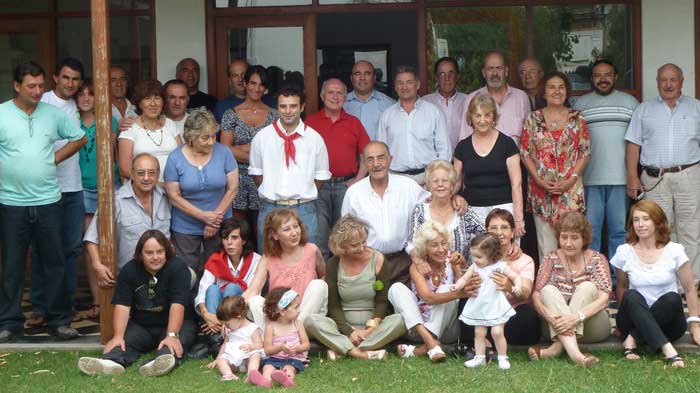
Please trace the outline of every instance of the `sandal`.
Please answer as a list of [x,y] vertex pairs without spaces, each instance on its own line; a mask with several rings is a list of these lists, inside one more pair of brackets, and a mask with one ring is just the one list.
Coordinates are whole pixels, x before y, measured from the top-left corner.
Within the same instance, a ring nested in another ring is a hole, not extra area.
[[41,327],[42,326],[46,325],[47,321],[47,320],[46,316],[39,314],[33,313],[30,317],[26,322],[27,326],[33,328]]
[[531,362],[532,361],[537,361],[541,360],[541,349],[542,349],[540,345],[535,345],[528,348],[528,356]]
[[[631,360],[629,361],[639,360],[640,356],[638,352],[636,347],[631,347],[633,348],[624,348],[623,356],[625,360]],[[636,356],[636,358],[632,357],[632,358],[629,356]]]
[[91,319],[99,319],[100,311],[100,305],[98,304],[93,304],[91,308],[85,313],[86,318]]
[[582,362],[582,366],[585,368],[590,368],[600,362],[599,358],[596,357],[589,353],[584,353],[584,357]]
[[[685,364],[684,360],[681,356],[677,354],[677,355],[670,357],[666,358],[665,360],[667,364],[673,368],[685,368]],[[679,361],[682,365],[673,366]]]
[[387,351],[383,349],[382,350],[378,350],[368,351],[367,350],[368,360],[379,360],[381,361],[386,359],[387,355]]
[[397,347],[397,352],[401,358],[410,358],[415,356],[414,351],[416,347],[415,345],[403,344],[399,344]]
[[446,359],[446,355],[442,349],[438,344],[428,351],[427,353],[430,359],[433,363],[438,363],[443,361]]

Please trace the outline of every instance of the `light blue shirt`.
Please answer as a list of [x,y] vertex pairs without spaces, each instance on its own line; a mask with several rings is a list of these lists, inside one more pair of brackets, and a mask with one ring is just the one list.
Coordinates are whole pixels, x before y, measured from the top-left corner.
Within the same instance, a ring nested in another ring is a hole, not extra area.
[[641,146],[640,165],[655,168],[668,168],[674,166],[691,164],[700,161],[700,101],[687,96],[680,96],[673,110],[659,97],[644,102],[638,106],[633,115],[625,136],[627,141]]
[[369,137],[372,141],[376,140],[378,126],[381,115],[385,110],[396,103],[392,98],[374,89],[366,101],[362,101],[356,96],[354,91],[348,94],[343,107],[346,112],[354,116],[359,118]]
[[76,121],[55,106],[40,102],[32,114],[28,115],[16,106],[12,99],[0,105],[0,203],[12,206],[37,206],[55,203],[61,199],[61,191],[57,180],[54,147],[54,142],[64,139],[71,141],[78,141],[85,135]]
[[574,103],[573,108],[581,112],[589,128],[591,150],[591,157],[585,169],[583,179],[585,186],[617,185],[626,185],[625,153],[626,149],[625,134],[635,108],[640,104],[633,96],[615,89],[609,94],[604,96],[594,92],[589,93],[578,98]]
[[391,171],[400,172],[425,168],[431,162],[436,159],[440,159],[450,161],[452,157],[451,145],[448,137],[444,119],[439,109],[434,105],[422,99],[418,98],[412,111],[408,113],[397,103],[387,109],[380,118],[376,140],[386,143],[392,156]]

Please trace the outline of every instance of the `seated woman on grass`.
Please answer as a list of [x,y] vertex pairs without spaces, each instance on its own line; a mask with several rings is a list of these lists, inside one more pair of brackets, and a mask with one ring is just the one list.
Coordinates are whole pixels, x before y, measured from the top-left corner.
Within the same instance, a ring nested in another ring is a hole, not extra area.
[[[661,350],[668,364],[674,368],[685,367],[685,363],[671,343],[684,335],[689,325],[693,342],[700,345],[700,323],[697,293],[694,285],[692,268],[682,245],[670,241],[670,228],[663,210],[651,200],[643,200],[632,206],[627,225],[627,242],[619,246],[611,262],[617,273],[617,298],[620,305],[616,318],[616,324],[624,339],[624,355],[626,360],[636,360],[640,358],[637,351],[638,346],[644,343],[654,352]],[[681,283],[686,296],[690,318],[686,320],[681,296],[678,292],[677,282]]]

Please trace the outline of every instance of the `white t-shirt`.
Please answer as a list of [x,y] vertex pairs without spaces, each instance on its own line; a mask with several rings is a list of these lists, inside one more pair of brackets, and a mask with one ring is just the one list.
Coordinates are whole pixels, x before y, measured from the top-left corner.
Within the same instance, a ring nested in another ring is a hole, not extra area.
[[[82,184],[82,180],[79,162],[79,153],[77,152],[56,166],[56,174],[61,192],[77,192],[83,190]],[[75,120],[75,124],[80,128],[80,118],[77,105],[74,99],[65,100],[57,96],[52,90],[44,93],[40,101],[57,107],[69,116],[70,118]],[[54,151],[58,150],[67,144],[69,140],[59,140],[54,143]]]
[[183,138],[184,130],[184,125],[186,120],[188,116],[187,112],[182,119],[178,120],[173,120],[171,119],[175,124],[177,132],[177,136],[178,134],[182,139],[184,143],[184,136]]
[[134,145],[133,154],[134,157],[142,153],[147,153],[152,155],[158,160],[160,167],[160,172],[159,181],[163,183],[163,175],[168,155],[179,146],[176,139],[177,131],[175,124],[172,120],[166,118],[163,128],[159,130],[146,130],[135,123],[126,131],[121,132],[118,139],[127,139],[133,141]]
[[626,243],[619,246],[614,256],[610,261],[613,266],[623,271],[628,275],[629,283],[629,289],[635,289],[642,295],[649,306],[653,304],[663,295],[670,292],[678,293],[677,278],[677,271],[681,266],[689,261],[682,245],[670,241],[663,249],[657,262],[650,264],[643,263],[636,254],[632,246]]

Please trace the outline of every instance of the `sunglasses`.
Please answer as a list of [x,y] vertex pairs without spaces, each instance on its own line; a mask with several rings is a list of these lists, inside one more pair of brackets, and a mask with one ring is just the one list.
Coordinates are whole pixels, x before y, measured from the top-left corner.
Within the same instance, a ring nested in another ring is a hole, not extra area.
[[148,286],[148,290],[147,295],[148,299],[154,299],[156,294],[155,292],[155,288],[158,282],[158,281],[157,277],[153,276],[149,279]]

